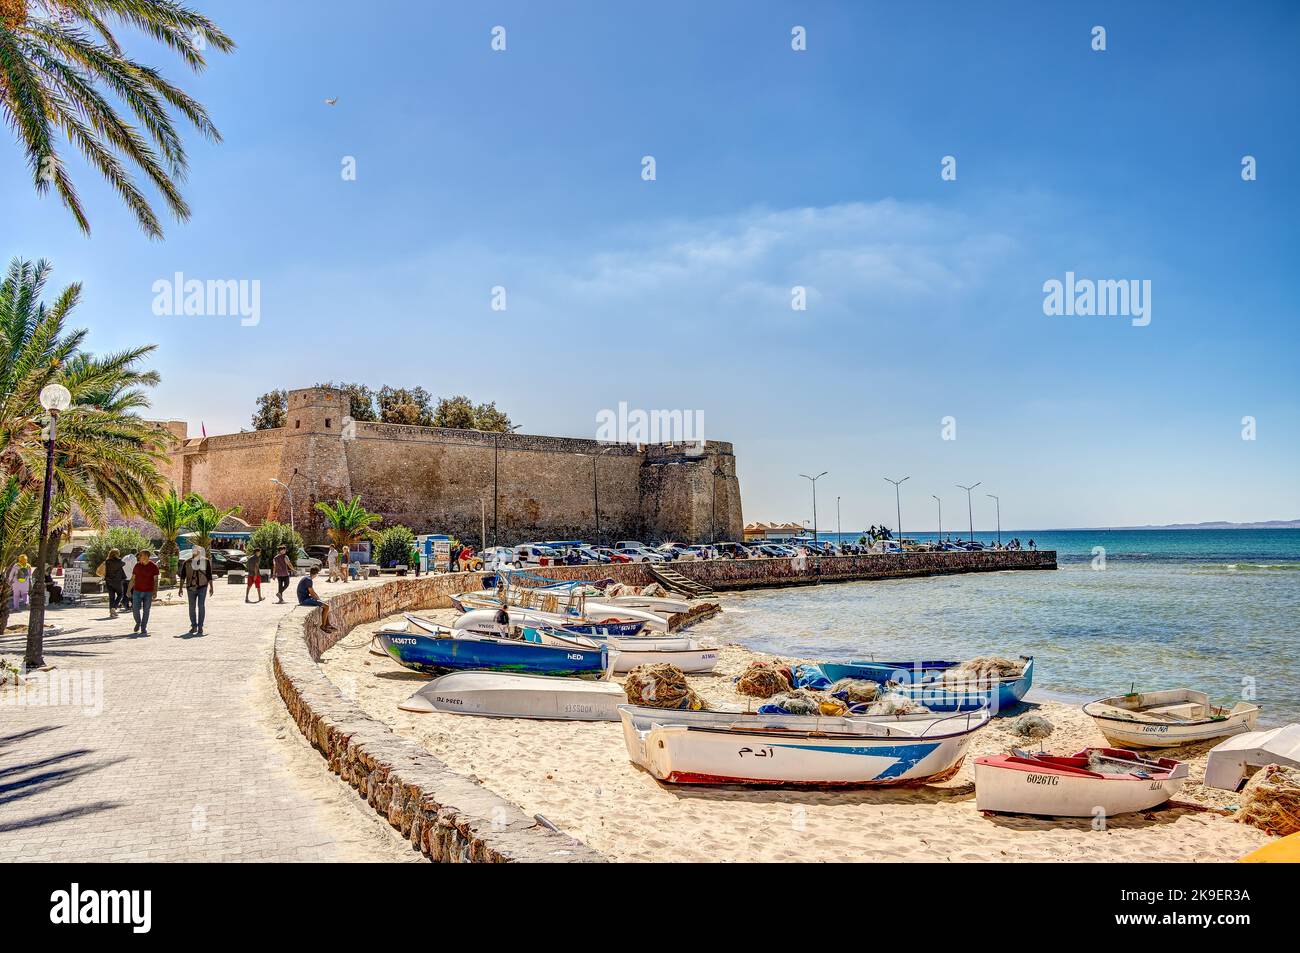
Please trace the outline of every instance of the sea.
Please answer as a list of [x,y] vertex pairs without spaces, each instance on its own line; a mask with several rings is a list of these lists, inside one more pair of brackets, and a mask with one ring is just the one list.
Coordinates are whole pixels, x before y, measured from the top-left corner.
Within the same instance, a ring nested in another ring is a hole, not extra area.
[[[1184,687],[1207,692],[1219,705],[1249,699],[1262,706],[1261,726],[1300,721],[1300,529],[1237,529],[1233,530],[1002,530],[1004,543],[1014,537],[1059,554],[1057,571],[1011,571],[749,591],[726,594],[727,613],[698,627],[696,632],[769,653],[817,659],[960,659],[981,655],[1034,655],[1036,696],[1079,702],[1126,692]],[[990,544],[997,534],[975,532],[974,539]],[[909,539],[935,538],[908,532]],[[844,541],[856,541],[858,534],[844,534]]]

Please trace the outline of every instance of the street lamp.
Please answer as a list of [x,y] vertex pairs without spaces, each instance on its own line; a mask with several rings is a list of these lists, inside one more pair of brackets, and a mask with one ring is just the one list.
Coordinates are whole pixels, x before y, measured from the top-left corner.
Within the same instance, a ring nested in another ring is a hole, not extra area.
[[275,478],[271,478],[270,482],[283,488],[288,494],[290,506],[290,515],[291,531],[296,533],[294,514],[294,502],[292,490],[290,486]]
[[837,538],[836,545],[841,547],[843,546],[840,515],[840,507],[841,497],[838,495],[836,500],[837,506]]
[[970,486],[956,485],[960,488],[966,491],[968,496],[968,516],[970,523],[970,539],[973,543],[973,511],[971,507],[971,491],[975,488],[981,485],[982,481]]
[[823,476],[827,475],[828,471],[824,471],[816,476],[809,476],[805,474],[800,474],[800,476],[810,481],[812,485],[813,501],[813,516],[814,542],[818,540],[817,523],[816,496],[816,482]]
[[41,514],[35,574],[31,590],[25,664],[28,669],[44,667],[43,649],[44,617],[46,597],[45,576],[50,514],[53,485],[53,472],[57,422],[58,415],[72,405],[72,394],[62,384],[54,383],[43,388],[39,395],[39,403],[49,416],[45,471],[43,481]]
[[910,479],[910,477],[905,477],[900,480],[893,480],[889,478],[883,478],[888,482],[892,483],[895,487],[896,493],[896,513],[898,532],[898,541],[901,552],[903,548],[903,533],[901,525],[901,506],[899,490],[902,483]]
[[998,496],[991,494],[986,494],[990,498],[994,499],[997,505],[997,536],[999,549],[1001,546],[1000,519],[1000,500]]
[[[499,437],[503,431],[494,431],[493,479],[494,483],[493,532],[493,547],[499,545],[498,532],[499,488],[499,480],[498,476],[499,470],[498,462],[499,458]],[[513,434],[523,425],[514,425],[504,432]]]
[[936,495],[932,494],[932,498],[935,499],[938,505],[938,542],[941,548],[943,543],[942,530],[942,503],[940,498]]

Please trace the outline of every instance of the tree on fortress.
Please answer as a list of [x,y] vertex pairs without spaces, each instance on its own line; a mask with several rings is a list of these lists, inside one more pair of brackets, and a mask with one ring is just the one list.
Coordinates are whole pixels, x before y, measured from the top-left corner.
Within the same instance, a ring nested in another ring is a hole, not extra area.
[[166,484],[158,470],[168,434],[137,413],[148,406],[145,390],[159,382],[156,372],[139,370],[139,366],[154,349],[153,344],[98,357],[80,352],[87,331],[65,329],[66,321],[81,299],[81,285],[69,285],[48,305],[41,300],[51,265],[14,259],[0,287],[0,479],[15,477],[21,489],[40,496],[45,475],[47,414],[38,402],[42,389],[55,382],[65,386],[72,396],[72,406],[59,414],[51,475],[52,501],[51,530],[46,539],[35,541],[36,561],[26,653],[28,668],[42,666],[45,602],[44,570],[47,559],[56,557],[61,530],[75,508],[93,525],[104,525],[106,503],[111,502],[126,516],[146,515],[151,500]]
[[433,426],[455,429],[477,430],[491,432],[507,432],[513,427],[510,418],[496,407],[495,402],[474,405],[465,395],[458,395],[453,397],[440,399],[433,417]]
[[[172,114],[185,118],[206,139],[219,142],[221,136],[201,104],[163,78],[159,71],[128,58],[114,31],[129,27],[171,48],[196,74],[206,67],[204,51],[231,52],[236,44],[207,18],[175,0],[0,0],[0,111],[23,147],[37,193],[46,194],[52,185],[82,230],[89,234],[90,224],[76,189],[59,154],[58,131],[115,190],[149,236],[162,237],[162,227],[155,212],[127,168],[132,165],[153,185],[177,220],[188,221],[191,210],[177,187],[188,172],[187,155]],[[129,107],[130,117],[118,112],[121,103]]]
[[271,391],[257,398],[257,409],[251,420],[254,430],[259,430],[277,429],[285,427],[287,422],[287,391],[281,389]]
[[362,540],[371,526],[382,521],[382,516],[367,511],[361,504],[361,497],[357,496],[348,501],[336,500],[333,504],[326,502],[316,502],[315,509],[325,516],[327,523],[327,533],[332,543],[340,549],[344,574],[346,579],[349,548]]
[[434,418],[432,407],[432,396],[423,387],[405,388],[396,388],[386,385],[379,390],[378,399],[381,420],[386,423],[403,424],[417,426],[432,426]]
[[352,383],[338,383],[329,382],[322,384],[317,384],[316,387],[336,389],[345,392],[349,399],[349,414],[355,421],[375,421],[379,419],[375,409],[375,394],[372,389],[362,384]]
[[19,555],[31,555],[39,529],[40,500],[37,495],[21,488],[17,478],[11,476],[0,490],[0,633],[4,633],[12,607],[12,586],[9,579],[9,571],[18,562]]

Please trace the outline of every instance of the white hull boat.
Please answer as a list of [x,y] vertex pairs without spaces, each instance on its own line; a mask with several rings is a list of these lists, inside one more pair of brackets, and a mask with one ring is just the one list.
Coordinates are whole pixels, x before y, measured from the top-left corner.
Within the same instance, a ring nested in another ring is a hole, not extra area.
[[[691,608],[690,602],[684,599],[661,596],[646,596],[634,593],[611,596],[601,593],[598,588],[589,586],[581,590],[581,595],[587,599],[612,607],[640,609],[667,616],[687,611]],[[526,608],[540,608],[540,605],[523,606],[526,597],[535,603],[547,596],[554,596],[557,602],[557,611],[564,605],[577,603],[577,594],[573,587],[527,589],[517,588],[510,590],[508,598],[511,603]],[[459,594],[452,597],[454,604],[470,608],[469,603],[475,603],[475,607],[495,606],[500,603],[496,590],[480,590]]]
[[1188,764],[1170,759],[1146,759],[1123,749],[1091,748],[1069,757],[1019,752],[979,758],[975,760],[976,806],[981,811],[1060,817],[1105,817],[1148,810],[1164,803],[1181,790],[1188,776]]
[[646,638],[608,639],[611,650],[611,660],[614,673],[623,674],[640,665],[646,664],[665,663],[673,665],[686,674],[698,674],[713,671],[719,660],[719,648],[705,646],[693,639],[678,640]]
[[[669,627],[667,618],[647,610],[588,601],[583,604],[582,615],[566,611],[561,604],[555,612],[537,608],[518,606],[512,603],[506,607],[513,621],[517,614],[530,614],[549,619],[552,626],[599,623],[641,622],[651,631],[667,631]],[[467,615],[474,611],[495,611],[501,607],[495,596],[482,598],[470,596],[459,596],[454,601],[458,608]]]
[[750,713],[673,711],[626,705],[620,707],[625,743],[631,760],[661,781],[679,784],[744,784],[784,786],[883,786],[912,785],[947,779],[959,769],[974,732],[987,725],[990,715],[987,709],[938,717],[930,713],[872,718],[769,715]]
[[1213,706],[1205,693],[1181,689],[1114,696],[1089,703],[1082,708],[1094,721],[1109,743],[1122,747],[1143,749],[1174,747],[1254,731],[1258,719],[1260,707],[1241,701],[1230,708]]
[[1225,740],[1209,751],[1204,781],[1207,786],[1236,791],[1252,770],[1271,764],[1300,768],[1300,724],[1290,724],[1267,730],[1242,733]]
[[670,615],[689,611],[691,607],[690,603],[684,600],[662,597],[631,595],[612,596],[599,596],[599,601],[612,606],[640,609],[664,615]]
[[454,672],[435,678],[398,706],[402,710],[414,712],[447,712],[488,717],[580,721],[619,721],[619,705],[626,704],[625,692],[616,682],[480,671]]

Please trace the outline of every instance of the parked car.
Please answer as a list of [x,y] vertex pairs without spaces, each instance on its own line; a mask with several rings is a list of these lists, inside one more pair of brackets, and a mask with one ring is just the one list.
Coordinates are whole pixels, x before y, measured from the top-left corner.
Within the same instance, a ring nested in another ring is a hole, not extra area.
[[625,545],[621,542],[618,546],[618,551],[628,556],[632,562],[644,562],[661,563],[668,560],[660,553],[643,546],[635,545]]
[[500,564],[516,567],[520,565],[515,549],[508,547],[498,546],[486,548],[480,555],[484,567],[490,569]]
[[[242,571],[244,567],[244,560],[245,554],[235,551],[217,550],[213,549],[208,554],[213,567],[213,576],[222,576],[231,571]],[[179,562],[183,562],[191,557],[193,550],[187,549],[180,552],[178,557]],[[230,555],[231,551],[237,554],[234,556]]]
[[691,547],[681,543],[665,543],[653,550],[659,553],[669,560],[682,560],[687,561],[699,558],[697,554],[691,550]]
[[631,556],[626,553],[619,550],[602,547],[597,547],[596,550],[602,557],[606,557],[610,563],[618,564],[632,562]]
[[686,547],[686,551],[693,554],[695,559],[702,560],[718,559],[718,553],[714,546],[698,544]]
[[535,544],[520,544],[514,550],[518,566],[554,566],[563,564],[563,557],[558,551],[549,547]]
[[733,542],[721,542],[714,545],[719,555],[719,558],[731,558],[740,559],[753,558],[747,546]]
[[595,547],[587,545],[575,547],[575,551],[581,556],[585,564],[592,564],[609,563],[613,561],[611,557],[602,553]]

